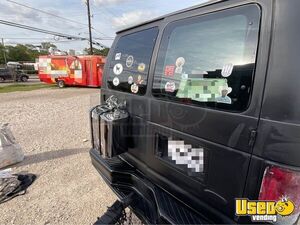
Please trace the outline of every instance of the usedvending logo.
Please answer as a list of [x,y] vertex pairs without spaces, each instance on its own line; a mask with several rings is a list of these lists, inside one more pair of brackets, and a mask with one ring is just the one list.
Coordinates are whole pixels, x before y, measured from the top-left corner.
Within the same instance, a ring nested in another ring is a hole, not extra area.
[[283,197],[282,199],[276,202],[277,201],[254,201],[246,199],[236,199],[236,212],[235,212],[237,216],[250,216],[253,223],[254,222],[275,222],[278,220],[278,216],[280,216],[284,217],[289,216],[294,212],[295,208],[295,204],[290,200],[286,197]]

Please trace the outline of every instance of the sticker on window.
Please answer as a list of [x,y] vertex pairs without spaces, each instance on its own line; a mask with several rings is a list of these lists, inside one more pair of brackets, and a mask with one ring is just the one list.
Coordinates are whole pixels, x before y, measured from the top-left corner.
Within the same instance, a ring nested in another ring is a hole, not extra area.
[[225,64],[222,69],[221,74],[223,77],[228,77],[232,74],[234,66],[232,63],[228,63],[230,64]]
[[119,79],[120,78],[115,77],[113,80],[113,84],[114,86],[118,86],[120,82]]
[[134,62],[134,57],[131,55],[127,57],[126,61],[126,65],[128,68],[132,67],[132,66]]
[[143,63],[140,63],[138,66],[138,71],[140,72],[144,72],[146,67],[147,66]]
[[136,94],[137,92],[138,94],[139,89],[138,85],[134,83],[134,84],[131,85],[131,92]]
[[220,86],[219,90],[221,94],[221,96],[216,98],[216,101],[217,103],[232,104],[232,101],[230,97],[228,96],[227,95],[232,92],[232,88],[228,87],[228,85],[226,85],[221,87]]
[[137,84],[139,84],[139,85],[143,83],[144,80],[143,80],[141,75],[138,75]]
[[167,92],[171,92],[171,93],[175,91],[176,87],[175,83],[173,82],[167,82],[165,86],[165,91]]
[[175,73],[180,74],[182,73],[184,64],[185,64],[185,59],[182,57],[178,57],[180,58],[177,58],[176,62],[176,66]]
[[115,60],[120,60],[121,58],[121,53],[116,53],[115,58]]
[[167,76],[174,76],[175,70],[175,66],[173,65],[167,65],[165,68],[164,74]]
[[192,145],[186,144],[182,141],[169,140],[168,143],[168,157],[172,160],[178,165],[185,165],[194,172],[203,172],[204,170],[204,149],[202,148],[193,148]]
[[134,77],[130,76],[128,78],[128,84],[133,84],[133,78]]
[[113,69],[114,74],[119,75],[123,72],[123,68],[122,64],[119,63],[115,65]]

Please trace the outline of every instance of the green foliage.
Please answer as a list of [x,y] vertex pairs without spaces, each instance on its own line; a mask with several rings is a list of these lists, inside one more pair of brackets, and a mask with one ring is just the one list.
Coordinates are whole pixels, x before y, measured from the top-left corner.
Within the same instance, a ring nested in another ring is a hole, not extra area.
[[4,56],[4,51],[5,51],[7,62],[10,61],[29,61],[34,62],[36,58],[37,58],[41,55],[47,55],[48,51],[47,50],[51,47],[56,47],[56,46],[48,42],[43,42],[45,43],[41,43],[41,50],[39,52],[35,46],[26,44],[26,45],[19,44],[15,46],[4,46],[0,44],[0,64],[4,64],[5,63]]
[[[94,48],[93,49],[93,55],[107,56],[109,51],[109,48],[100,49]],[[89,54],[90,52],[90,48],[85,48],[84,51],[85,53]]]

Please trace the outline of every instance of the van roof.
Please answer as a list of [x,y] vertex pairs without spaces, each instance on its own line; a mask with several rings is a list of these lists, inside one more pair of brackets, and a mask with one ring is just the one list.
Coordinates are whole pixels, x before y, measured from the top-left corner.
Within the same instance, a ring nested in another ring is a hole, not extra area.
[[209,1],[190,7],[180,10],[164,15],[147,21],[131,26],[123,29],[116,32],[116,34],[118,34],[125,31],[138,27],[144,25],[160,20],[164,19],[165,18],[176,14],[185,12],[210,5],[212,5],[221,2],[226,1],[228,0],[209,0]]

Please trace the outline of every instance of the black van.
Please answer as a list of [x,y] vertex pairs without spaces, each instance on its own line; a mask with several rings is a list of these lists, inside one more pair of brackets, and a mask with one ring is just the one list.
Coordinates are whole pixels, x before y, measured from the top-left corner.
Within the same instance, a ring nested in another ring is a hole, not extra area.
[[[300,209],[300,94],[298,95],[300,88],[300,0],[220,0],[210,2],[167,15],[134,27],[118,32],[109,54],[105,67],[104,80],[101,92],[101,104],[91,110],[92,138],[93,147],[90,152],[92,163],[107,183],[124,203],[124,199],[137,216],[145,223],[154,224],[205,224],[267,222],[274,222],[275,215],[277,223],[288,224],[298,223]],[[284,207],[274,203],[277,201],[294,209],[287,215],[278,212]],[[238,200],[244,200],[244,210],[237,204]],[[276,208],[276,215],[271,212]],[[244,215],[237,213],[243,211]]]

